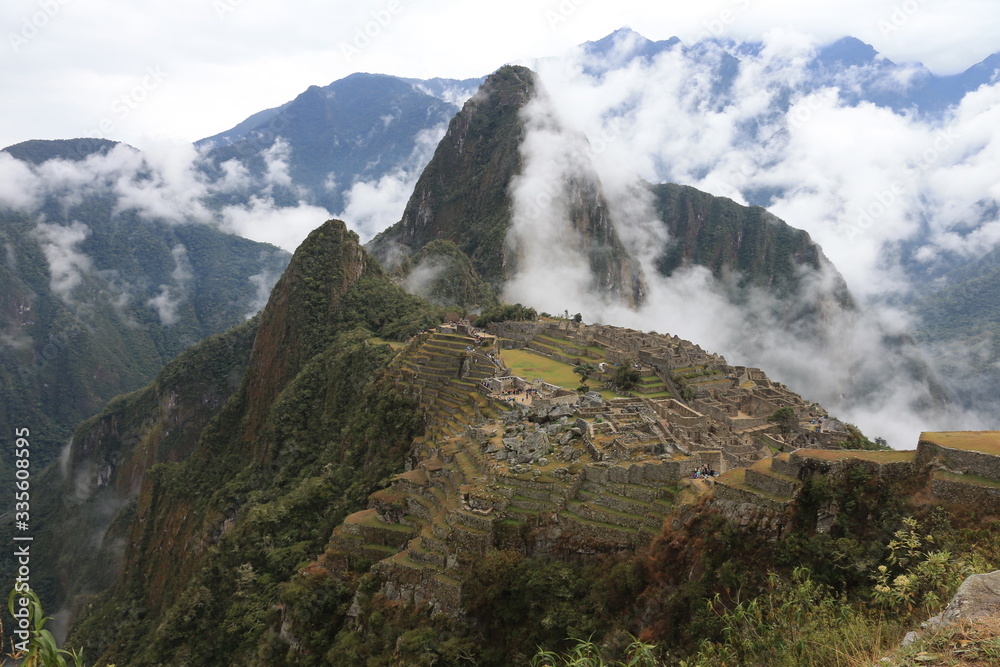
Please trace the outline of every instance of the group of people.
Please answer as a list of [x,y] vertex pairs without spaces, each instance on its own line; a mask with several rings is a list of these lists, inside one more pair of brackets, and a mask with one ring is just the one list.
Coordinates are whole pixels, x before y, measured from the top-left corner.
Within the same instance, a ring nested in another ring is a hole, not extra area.
[[718,476],[719,473],[713,469],[707,466],[703,465],[700,469],[696,469],[693,475],[693,479],[697,479],[712,478]]

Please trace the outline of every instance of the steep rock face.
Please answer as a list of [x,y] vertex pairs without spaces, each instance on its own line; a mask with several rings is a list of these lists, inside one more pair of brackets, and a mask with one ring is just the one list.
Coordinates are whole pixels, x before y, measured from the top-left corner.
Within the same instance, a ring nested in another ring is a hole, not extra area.
[[[116,403],[79,433],[70,455],[76,479],[106,490],[105,515],[87,525],[107,547],[97,553],[114,564],[88,585],[89,592],[101,592],[72,630],[93,654],[124,664],[161,664],[167,655],[183,655],[193,644],[204,660],[227,662],[238,647],[245,658],[254,652],[235,636],[215,636],[205,648],[187,631],[219,612],[241,625],[248,617],[230,605],[238,571],[252,577],[244,584],[261,589],[255,603],[275,597],[276,585],[292,575],[297,564],[319,552],[336,522],[358,507],[379,480],[402,470],[404,451],[423,426],[413,403],[379,378],[392,353],[388,346],[369,342],[372,335],[403,338],[440,321],[439,310],[396,287],[340,221],[330,221],[314,231],[298,250],[259,319],[239,333],[242,353],[229,359],[213,354],[204,367],[188,364],[180,386],[161,377],[154,386]],[[91,569],[66,570],[65,579],[78,584]],[[225,379],[226,392],[212,386],[211,378]],[[128,609],[143,611],[120,621],[121,612]],[[255,572],[268,574],[254,585]]]
[[250,440],[260,427],[275,398],[306,361],[323,349],[329,340],[336,313],[344,294],[367,272],[381,270],[359,245],[357,235],[339,221],[330,221],[312,232],[292,259],[285,273],[276,285],[261,316],[260,327],[251,357],[247,380],[248,416],[245,437]]
[[778,297],[791,296],[802,287],[804,273],[823,270],[836,273],[833,289],[825,296],[846,307],[854,307],[845,283],[807,232],[792,227],[760,207],[745,207],[727,198],[717,197],[688,186],[661,184],[651,187],[657,212],[670,233],[670,242],[657,262],[657,268],[664,275],[669,275],[687,263],[703,266],[736,290],[749,287],[764,288]]
[[226,399],[238,388],[258,323],[253,320],[223,335],[212,337],[186,351],[163,369],[155,381],[143,389],[113,400],[103,412],[81,424],[62,465],[48,468],[40,476],[36,485],[47,490],[35,510],[42,527],[37,539],[41,561],[37,589],[59,601],[83,592],[97,592],[112,584],[120,568],[129,525],[135,510],[135,503],[154,465],[185,459],[191,452],[201,431]]
[[[369,248],[383,263],[391,265],[401,252],[409,256],[434,239],[450,240],[469,257],[480,276],[498,291],[517,272],[519,255],[509,238],[513,212],[511,186],[524,169],[522,145],[525,135],[524,109],[540,92],[535,73],[523,67],[506,66],[492,74],[452,121],[433,158],[423,172],[399,222],[374,239]],[[570,224],[571,237],[564,240],[587,256],[598,289],[635,305],[643,293],[641,274],[624,249],[612,223],[597,177],[575,176],[559,184],[557,194],[567,202],[566,216]]]
[[521,170],[521,160],[518,148],[523,131],[519,113],[535,93],[535,75],[524,67],[505,67],[490,77],[452,120],[431,161],[423,172],[399,222],[374,240],[371,248],[380,259],[388,259],[396,244],[402,245],[408,255],[435,239],[450,239],[470,258],[480,275],[489,283],[498,285],[508,276],[504,240],[510,220],[510,205],[507,188],[512,178]]
[[578,239],[578,247],[587,257],[593,278],[593,286],[597,293],[610,296],[631,306],[637,306],[643,302],[645,295],[645,286],[641,268],[624,247],[615,229],[604,194],[596,175],[571,177],[565,184],[565,195],[569,203],[569,219]]

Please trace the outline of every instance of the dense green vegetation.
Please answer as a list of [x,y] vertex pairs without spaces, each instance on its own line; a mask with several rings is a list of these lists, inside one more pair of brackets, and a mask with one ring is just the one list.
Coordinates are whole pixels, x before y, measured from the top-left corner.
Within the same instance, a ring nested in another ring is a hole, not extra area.
[[[792,532],[778,540],[727,522],[711,512],[691,510],[665,525],[663,533],[639,559],[645,584],[634,606],[626,611],[641,639],[655,644],[657,657],[665,664],[705,667],[721,665],[822,665],[873,664],[879,655],[898,646],[903,634],[940,609],[966,575],[991,570],[1000,560],[1000,536],[972,511],[954,515],[943,508],[911,505],[907,493],[915,489],[887,485],[859,470],[835,485],[820,475],[807,480],[805,493],[795,512]],[[567,635],[594,641],[606,661],[624,659],[627,647],[620,640],[608,641],[602,631],[591,635]],[[842,508],[828,534],[815,531],[817,510],[829,506]],[[581,646],[573,641],[564,644],[562,660],[567,661]]]
[[402,279],[409,291],[419,294],[435,305],[474,311],[494,308],[499,304],[495,291],[480,278],[468,257],[451,241],[438,239],[426,244],[412,256],[404,259],[401,265],[394,273]]
[[642,378],[640,371],[636,369],[634,360],[630,358],[626,358],[615,368],[610,381],[612,388],[619,392],[627,392],[637,387]]
[[474,321],[474,326],[483,328],[492,322],[515,321],[534,321],[537,317],[537,313],[535,309],[518,304],[501,304],[480,314]]
[[[74,638],[92,656],[131,665],[193,660],[207,664],[276,664],[273,653],[289,650],[283,637],[274,631],[274,605],[296,573],[322,552],[333,528],[349,513],[363,507],[368,495],[401,471],[409,443],[424,427],[415,403],[402,395],[382,372],[394,353],[390,346],[370,344],[371,337],[408,337],[420,329],[440,322],[440,312],[395,286],[359,248],[356,236],[340,222],[330,222],[312,233],[277,286],[271,307],[257,320],[232,333],[241,343],[227,346],[225,338],[206,341],[168,367],[152,386],[115,402],[80,429],[70,466],[75,471],[115,459],[118,470],[152,463],[138,497],[130,494],[119,477],[103,494],[121,505],[108,532],[132,545],[120,571],[109,570],[115,585],[88,601],[88,613],[74,628]],[[71,544],[55,529],[53,551],[85,563],[65,571],[72,582],[83,584],[89,563],[117,558]],[[156,414],[168,399],[176,412],[197,411],[180,422],[194,430],[158,440],[162,428],[176,419],[172,412]],[[74,526],[95,521],[105,503],[71,504],[66,510]],[[283,363],[279,386],[260,391],[260,377],[269,377],[277,362]],[[163,532],[173,535],[174,544],[203,545],[205,549],[163,548]],[[212,378],[228,382],[230,394],[212,391]],[[156,442],[163,455],[150,462],[144,452]],[[264,419],[248,433],[244,429],[256,419],[254,410],[263,411]]]
[[[175,461],[188,455],[221,405],[239,388],[258,327],[258,317],[224,334],[213,336],[193,346],[166,365],[153,382],[140,390],[114,398],[101,413],[83,422],[75,432],[76,445],[67,461],[67,468],[82,476],[92,474],[95,467],[123,468]],[[120,560],[120,545],[126,538],[138,504],[132,493],[112,487],[81,488],[78,479],[66,479],[58,465],[37,471],[33,486],[41,490],[33,495],[32,512],[37,532],[32,585],[49,608],[59,608],[68,598],[112,586],[119,572],[108,564]],[[14,562],[9,553],[3,555],[3,565],[13,572]],[[99,541],[89,541],[95,535],[103,536]]]

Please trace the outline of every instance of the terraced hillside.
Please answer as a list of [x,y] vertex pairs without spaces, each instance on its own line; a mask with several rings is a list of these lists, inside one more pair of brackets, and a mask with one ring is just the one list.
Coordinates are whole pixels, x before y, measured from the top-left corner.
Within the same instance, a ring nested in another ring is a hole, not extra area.
[[533,530],[545,526],[548,544],[534,547],[545,549],[562,540],[604,549],[637,548],[657,535],[673,503],[679,480],[690,476],[703,459],[680,452],[646,456],[616,464],[599,460],[603,414],[610,418],[615,409],[574,410],[566,407],[533,409],[529,421],[487,393],[483,381],[504,375],[505,369],[481,351],[474,337],[444,330],[418,335],[392,363],[400,386],[417,398],[426,412],[427,435],[415,444],[417,462],[413,469],[398,476],[390,487],[371,495],[368,509],[351,515],[335,531],[322,561],[330,568],[364,560],[377,562],[375,569],[385,577],[384,593],[392,598],[426,602],[447,613],[460,614],[461,582],[470,560],[492,548],[519,547]]
[[[922,492],[926,500],[947,505],[973,507],[985,515],[1000,515],[1000,432],[923,433],[916,450],[886,451],[799,449],[763,459],[746,468],[735,468],[715,479],[713,487],[703,487],[703,493],[711,493],[714,504],[727,515],[745,525],[753,524],[777,537],[789,527],[783,519],[799,497],[805,481],[818,476],[835,478],[855,474],[860,479],[875,479],[886,484],[899,484]],[[831,526],[837,510],[832,507],[826,522]]]
[[[367,509],[351,514],[335,530],[319,564],[331,570],[373,566],[384,595],[391,599],[425,604],[442,613],[460,617],[463,579],[475,560],[493,548],[539,553],[569,549],[589,551],[633,551],[657,537],[675,504],[713,490],[715,495],[773,532],[781,532],[781,516],[801,487],[797,467],[805,449],[772,460],[773,443],[815,438],[812,425],[782,437],[766,417],[781,404],[790,404],[804,421],[817,409],[755,369],[733,367],[681,339],[553,321],[535,323],[504,323],[485,332],[460,323],[422,332],[397,353],[389,368],[398,389],[421,405],[426,421],[425,434],[414,441],[407,471],[369,497]],[[625,397],[609,390],[581,395],[572,389],[581,379],[573,369],[583,363],[593,364],[597,381],[612,376],[615,364],[634,363],[642,375],[638,387]],[[670,375],[696,368],[703,389],[685,403]],[[698,471],[729,471],[720,478],[695,479]]]

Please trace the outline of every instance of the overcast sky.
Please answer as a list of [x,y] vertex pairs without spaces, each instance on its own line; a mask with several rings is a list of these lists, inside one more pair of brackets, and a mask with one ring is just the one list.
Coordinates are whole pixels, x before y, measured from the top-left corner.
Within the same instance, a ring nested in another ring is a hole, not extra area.
[[231,127],[254,112],[287,102],[310,85],[324,85],[358,70],[419,77],[481,77],[507,62],[556,54],[577,43],[597,39],[626,24],[653,40],[676,36],[689,43],[709,34],[755,40],[774,28],[804,32],[824,42],[849,34],[864,40],[895,61],[921,61],[938,74],[957,73],[1000,49],[1000,3],[995,0],[711,0],[702,3],[623,0],[509,0],[504,3],[462,3],[452,0],[293,1],[259,0],[146,0],[125,3],[106,0],[5,0],[0,6],[5,44],[0,45],[0,89],[3,93],[0,147],[32,138],[108,137],[144,147],[158,140],[190,142]]

